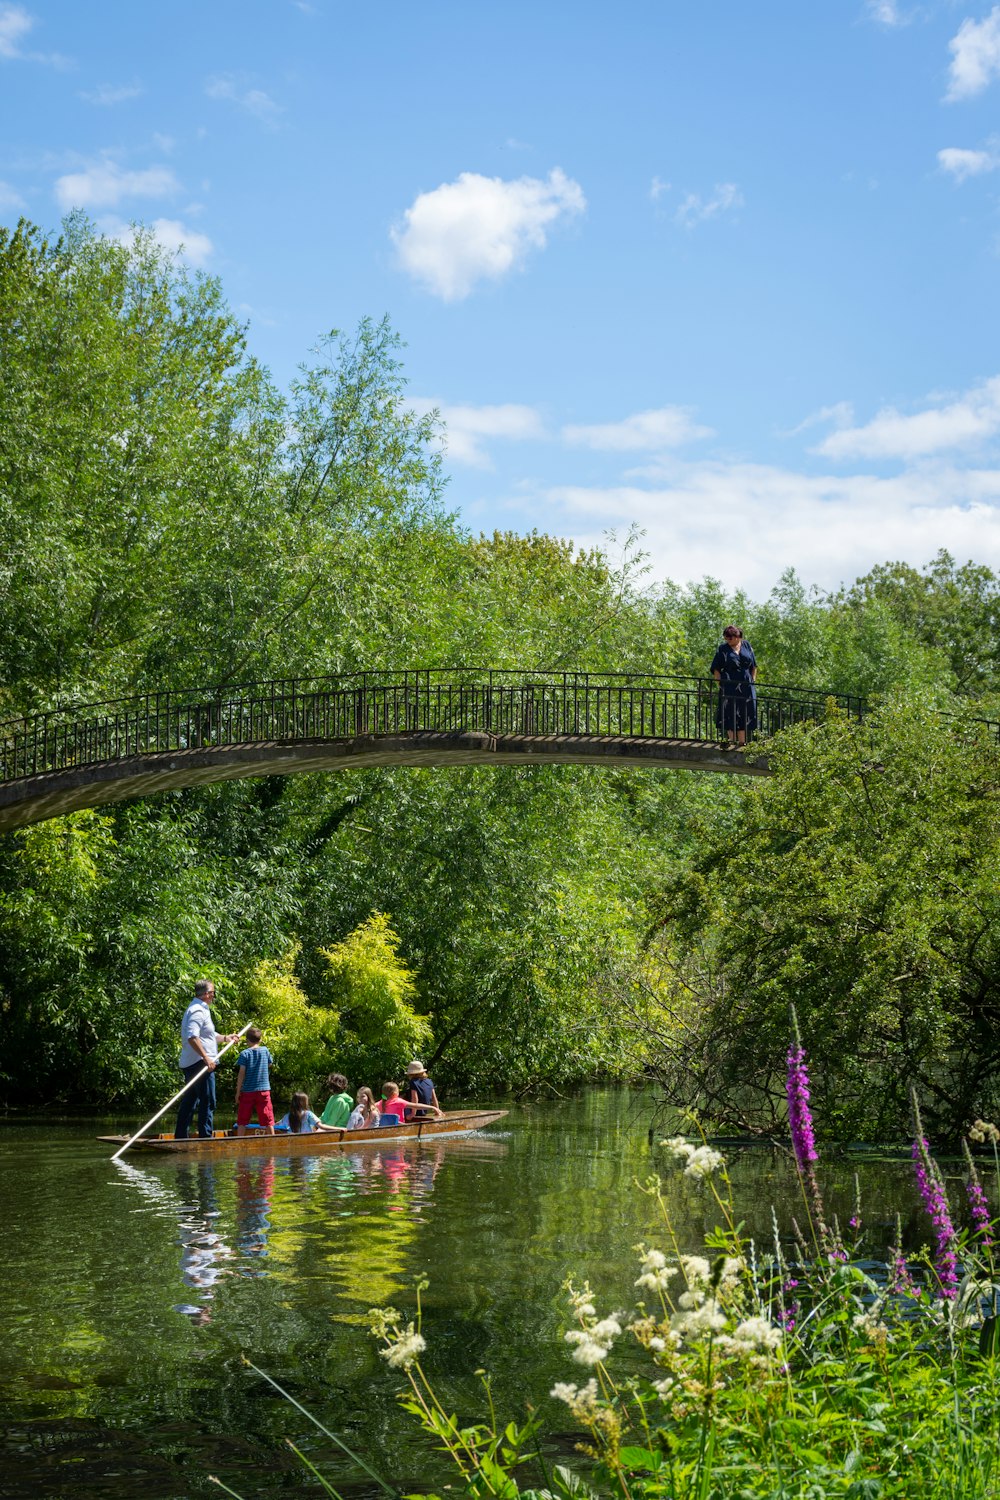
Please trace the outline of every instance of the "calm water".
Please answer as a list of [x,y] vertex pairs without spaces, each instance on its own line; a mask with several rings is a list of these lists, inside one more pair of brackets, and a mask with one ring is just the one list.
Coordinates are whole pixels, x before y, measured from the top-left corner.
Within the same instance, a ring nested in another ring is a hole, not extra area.
[[[652,1100],[628,1091],[594,1090],[570,1099],[514,1106],[503,1125],[480,1137],[402,1147],[371,1146],[347,1156],[186,1164],[168,1159],[111,1164],[92,1126],[3,1127],[0,1136],[5,1249],[0,1310],[1,1496],[169,1500],[223,1493],[205,1478],[214,1472],[249,1500],[314,1492],[284,1444],[286,1436],[304,1448],[348,1499],[372,1494],[372,1482],[242,1364],[243,1355],[267,1370],[404,1493],[450,1477],[395,1403],[402,1378],[382,1361],[367,1330],[366,1309],[388,1303],[412,1314],[415,1280],[425,1275],[425,1362],[447,1404],[473,1420],[476,1369],[490,1369],[499,1408],[517,1416],[575,1370],[561,1343],[564,1278],[591,1279],[602,1313],[632,1305],[636,1241],[662,1243],[652,1203],[632,1185],[658,1169],[669,1182],[672,1209],[689,1249],[698,1250],[715,1217],[710,1196],[679,1177],[647,1139]],[[766,1150],[732,1156],[741,1212],[754,1232],[769,1240],[772,1202],[785,1226],[798,1205],[787,1160]],[[916,1222],[907,1165],[871,1162],[859,1168],[868,1213],[879,1236],[898,1210]],[[844,1217],[852,1211],[854,1166],[830,1167],[825,1186]]]

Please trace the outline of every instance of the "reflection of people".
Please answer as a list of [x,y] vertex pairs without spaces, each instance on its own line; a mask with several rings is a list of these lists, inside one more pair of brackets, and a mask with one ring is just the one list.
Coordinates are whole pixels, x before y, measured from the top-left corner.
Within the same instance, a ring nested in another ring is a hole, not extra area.
[[[266,1257],[268,1252],[267,1240],[270,1228],[269,1211],[274,1186],[275,1166],[273,1158],[252,1162],[244,1157],[238,1163],[236,1181],[237,1244],[241,1255],[256,1260]],[[258,1276],[264,1274],[262,1269],[246,1269],[245,1275]]]
[[198,1295],[198,1304],[179,1304],[175,1307],[198,1324],[210,1322],[211,1314],[208,1304],[213,1299],[215,1283],[228,1272],[224,1262],[231,1258],[233,1253],[223,1237],[217,1231],[217,1222],[220,1216],[217,1205],[215,1170],[212,1163],[200,1162],[196,1164],[185,1163],[177,1168],[176,1184],[183,1206],[179,1219],[179,1242],[181,1246],[181,1270],[184,1283]]
[[[402,1092],[404,1100],[407,1104],[420,1104],[433,1107],[440,1116],[440,1108],[433,1081],[429,1078],[423,1065],[419,1060],[413,1060],[407,1065],[406,1080]],[[407,1118],[414,1118],[414,1112],[408,1109]]]
[[215,997],[215,987],[209,980],[198,980],[194,987],[194,997],[185,1012],[181,1025],[182,1048],[178,1062],[187,1083],[207,1068],[199,1082],[184,1093],[179,1103],[174,1138],[186,1140],[195,1109],[198,1113],[198,1134],[202,1139],[213,1135],[213,1120],[216,1101],[215,1071],[220,1041],[227,1043],[235,1039],[233,1035],[224,1035],[216,1032],[210,1009]]
[[723,639],[714,656],[710,670],[720,689],[716,720],[720,732],[726,737],[724,748],[731,748],[733,744],[745,744],[748,736],[756,727],[757,719],[755,682],[757,675],[757,665],[752,647],[744,640],[741,627],[727,624],[723,632]]
[[245,1136],[252,1115],[256,1113],[259,1124],[266,1135],[274,1135],[274,1120],[269,1081],[269,1066],[274,1060],[269,1050],[261,1045],[263,1032],[258,1027],[251,1027],[246,1034],[248,1046],[238,1057],[239,1070],[236,1084],[237,1136]]

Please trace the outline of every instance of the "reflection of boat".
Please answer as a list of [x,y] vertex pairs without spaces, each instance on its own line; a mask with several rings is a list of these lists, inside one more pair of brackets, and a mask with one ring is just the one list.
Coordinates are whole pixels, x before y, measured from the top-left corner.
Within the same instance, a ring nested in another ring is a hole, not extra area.
[[[302,1134],[284,1132],[269,1136],[254,1132],[240,1138],[225,1131],[208,1138],[192,1137],[181,1140],[165,1134],[138,1139],[129,1151],[172,1152],[202,1156],[321,1154],[371,1145],[384,1145],[394,1141],[415,1141],[467,1134],[493,1124],[506,1116],[506,1110],[465,1110],[443,1114],[440,1119],[350,1131],[346,1129]],[[120,1147],[128,1140],[128,1136],[100,1136],[100,1140]]]

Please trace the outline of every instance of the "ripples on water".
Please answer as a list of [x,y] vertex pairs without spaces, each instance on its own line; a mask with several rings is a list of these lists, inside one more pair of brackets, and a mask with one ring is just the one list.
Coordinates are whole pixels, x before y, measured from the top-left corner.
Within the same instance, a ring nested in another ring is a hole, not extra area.
[[[381,1359],[367,1329],[367,1309],[390,1303],[412,1317],[415,1279],[425,1275],[426,1367],[453,1410],[472,1420],[476,1369],[491,1369],[498,1406],[516,1416],[574,1371],[561,1340],[564,1277],[590,1278],[604,1312],[632,1305],[636,1242],[660,1242],[652,1204],[633,1184],[662,1171],[687,1249],[698,1250],[715,1219],[711,1197],[682,1179],[647,1140],[650,1100],[629,1091],[593,1090],[573,1099],[516,1107],[501,1128],[480,1136],[392,1146],[371,1144],[350,1153],[202,1162],[136,1156],[111,1164],[93,1126],[7,1126],[0,1137],[5,1219],[4,1297],[0,1303],[0,1394],[5,1420],[0,1479],[2,1500],[72,1496],[77,1500],[179,1500],[221,1492],[205,1478],[215,1472],[249,1500],[308,1492],[283,1440],[290,1436],[350,1499],[371,1494],[371,1482],[245,1367],[244,1355],[273,1375],[402,1491],[425,1488],[448,1476],[394,1402],[400,1379]],[[798,1206],[794,1175],[782,1154],[756,1150],[731,1157],[741,1215],[761,1242],[770,1242],[772,1202],[785,1226]],[[917,1233],[917,1208],[906,1163],[865,1162],[858,1168],[877,1247],[886,1242],[897,1210]],[[826,1170],[826,1190],[845,1221],[853,1206],[853,1167],[847,1163]]]

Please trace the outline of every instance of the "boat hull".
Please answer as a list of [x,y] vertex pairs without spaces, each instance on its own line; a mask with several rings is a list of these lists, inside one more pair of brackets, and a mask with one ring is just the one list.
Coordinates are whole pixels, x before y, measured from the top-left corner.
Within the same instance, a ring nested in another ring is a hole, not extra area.
[[[350,1131],[346,1129],[300,1134],[282,1132],[271,1136],[252,1131],[241,1138],[227,1132],[216,1132],[211,1138],[191,1137],[179,1141],[169,1134],[140,1138],[129,1149],[129,1153],[168,1154],[203,1157],[256,1155],[325,1154],[366,1146],[462,1135],[490,1126],[506,1116],[506,1110],[470,1110],[447,1113],[441,1119]],[[97,1137],[100,1141],[120,1147],[129,1139],[126,1135]]]

